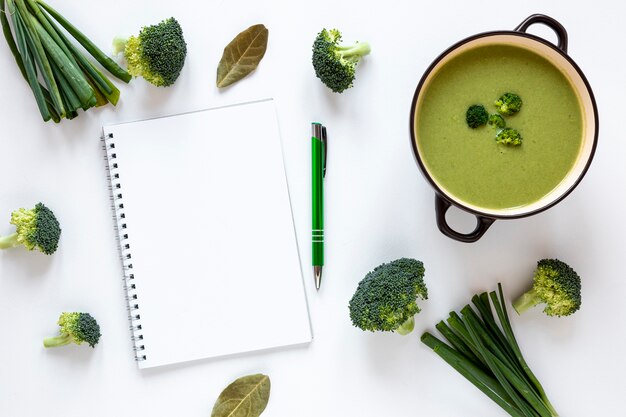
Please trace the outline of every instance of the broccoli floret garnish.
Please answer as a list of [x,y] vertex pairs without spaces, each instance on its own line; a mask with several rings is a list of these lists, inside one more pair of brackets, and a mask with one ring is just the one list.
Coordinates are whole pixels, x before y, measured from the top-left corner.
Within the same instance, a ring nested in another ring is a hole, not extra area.
[[522,100],[520,96],[514,93],[505,93],[494,103],[497,109],[500,114],[509,116],[514,114],[520,111],[522,104]]
[[341,42],[341,35],[340,31],[333,29],[329,30],[323,29],[317,36],[314,42],[313,47],[312,63],[317,77],[328,87],[334,92],[339,93],[353,86],[353,82],[355,78],[356,65],[362,57],[370,53],[371,49],[367,42],[359,42],[350,46],[343,46],[338,44]]
[[545,303],[546,305],[543,311],[549,316],[566,316],[572,314],[580,308],[581,302],[581,280],[578,274],[567,264],[557,259],[543,259],[538,262],[534,277],[533,288],[524,294],[512,304],[519,315],[538,304]]
[[489,116],[488,123],[491,126],[496,129],[501,129],[505,127],[506,123],[504,119],[501,115],[497,114],[493,114]]
[[366,275],[359,284],[349,304],[350,316],[353,325],[363,330],[372,331],[394,331],[403,335],[410,333],[414,327],[414,316],[421,311],[416,302],[416,298],[428,299],[427,289],[423,279],[425,270],[422,262],[414,259],[402,258],[391,262],[380,265]]
[[466,116],[466,121],[469,127],[474,129],[486,124],[489,118],[489,115],[484,106],[480,105],[472,105],[467,109]]
[[46,337],[43,341],[45,348],[62,346],[72,343],[79,345],[86,341],[92,348],[98,343],[101,336],[100,328],[96,320],[89,313],[75,312],[64,312],[59,316],[58,324],[60,327],[60,336]]
[[27,209],[21,208],[12,212],[10,223],[16,226],[16,232],[8,236],[0,237],[0,249],[4,249],[23,245],[26,249],[31,250],[36,249],[48,255],[54,253],[57,249],[61,231],[59,223],[53,212],[42,203],[37,203],[33,209]]
[[153,85],[166,87],[172,85],[177,80],[184,65],[187,52],[186,44],[181,27],[175,18],[171,17],[155,25],[143,27],[138,36],[132,36],[127,39],[115,38],[114,43],[115,54],[123,51],[126,59],[129,73],[135,77],[140,76]]
[[495,139],[497,143],[507,145],[518,146],[522,144],[523,139],[521,135],[517,130],[510,128],[505,128],[498,132]]

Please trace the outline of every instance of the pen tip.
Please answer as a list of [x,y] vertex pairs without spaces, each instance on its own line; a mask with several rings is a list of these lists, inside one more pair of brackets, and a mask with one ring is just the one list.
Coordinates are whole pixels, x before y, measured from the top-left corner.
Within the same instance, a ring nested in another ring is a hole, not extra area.
[[320,291],[319,290],[321,283],[322,271],[322,267],[320,266],[314,266],[314,272],[315,284],[316,290]]

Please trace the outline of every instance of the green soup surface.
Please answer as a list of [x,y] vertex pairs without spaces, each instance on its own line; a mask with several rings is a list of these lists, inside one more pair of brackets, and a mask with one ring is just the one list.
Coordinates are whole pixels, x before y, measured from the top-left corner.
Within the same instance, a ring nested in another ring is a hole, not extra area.
[[[582,145],[582,113],[576,93],[568,80],[551,62],[535,53],[516,46],[493,44],[470,49],[453,58],[442,67],[422,92],[423,100],[416,114],[415,126],[418,150],[427,170],[448,193],[469,204],[488,209],[508,209],[521,207],[536,202],[559,185],[573,166]],[[471,104],[483,104],[490,114],[498,112],[493,104],[504,92],[514,92],[524,100],[520,112],[511,116],[504,116],[507,126],[518,130],[523,138],[523,145],[514,147],[495,143],[496,130],[488,125],[473,129],[467,126],[464,115]]]

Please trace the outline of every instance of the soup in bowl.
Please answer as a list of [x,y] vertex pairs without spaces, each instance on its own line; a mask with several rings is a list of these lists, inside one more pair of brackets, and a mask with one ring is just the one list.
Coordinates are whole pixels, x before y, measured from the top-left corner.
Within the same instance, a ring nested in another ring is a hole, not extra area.
[[[436,191],[437,224],[443,233],[459,241],[470,242],[478,240],[495,219],[517,218],[535,214],[556,204],[574,189],[588,169],[596,146],[598,133],[597,110],[591,89],[582,72],[566,53],[568,35],[559,23],[544,15],[532,15],[514,31],[489,32],[473,36],[454,45],[437,58],[423,76],[416,90],[411,111],[411,136],[414,153],[421,171]],[[523,138],[520,146],[497,143],[496,136],[501,128],[487,125],[471,128],[466,121],[466,112],[471,105],[483,105],[489,114],[499,114],[495,103],[504,93],[514,93],[523,100],[519,112],[501,116],[507,128],[514,128]],[[466,234],[455,231],[446,223],[445,213],[452,204],[477,216],[476,230]],[[531,23],[544,23],[554,29],[559,38],[559,46],[524,32]]]

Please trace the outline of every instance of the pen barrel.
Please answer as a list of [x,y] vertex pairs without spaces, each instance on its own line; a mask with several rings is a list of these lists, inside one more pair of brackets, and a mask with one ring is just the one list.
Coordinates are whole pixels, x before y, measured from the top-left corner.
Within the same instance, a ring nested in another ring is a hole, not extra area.
[[322,266],[324,263],[324,218],[323,185],[323,166],[324,144],[320,138],[312,137],[312,229],[312,264],[315,266]]

